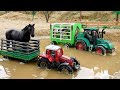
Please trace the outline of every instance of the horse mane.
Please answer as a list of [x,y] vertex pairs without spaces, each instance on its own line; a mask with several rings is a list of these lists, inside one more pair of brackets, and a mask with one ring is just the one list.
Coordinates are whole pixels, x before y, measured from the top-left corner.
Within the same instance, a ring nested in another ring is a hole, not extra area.
[[28,26],[30,26],[30,24],[26,26],[20,31],[24,31],[27,30]]

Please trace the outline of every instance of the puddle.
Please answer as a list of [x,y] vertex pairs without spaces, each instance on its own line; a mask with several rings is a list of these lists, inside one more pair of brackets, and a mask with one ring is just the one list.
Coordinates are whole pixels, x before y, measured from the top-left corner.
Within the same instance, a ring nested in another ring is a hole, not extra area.
[[[63,47],[63,52],[65,56],[69,57],[73,56],[76,57],[76,58],[81,65],[81,70],[80,70],[76,72],[72,75],[67,75],[59,72],[55,70],[49,70],[38,68],[37,64],[36,62],[26,63],[21,62],[16,60],[8,60],[6,63],[5,59],[0,56],[0,78],[4,78],[21,79],[107,79],[120,78],[120,49],[118,49],[116,51],[114,55],[101,56],[94,54],[96,53],[84,51],[79,51],[74,48],[67,48],[67,50],[64,46],[60,45],[59,46]],[[45,47],[50,44],[50,40],[48,39],[44,39],[43,41],[42,39],[40,45],[41,53],[44,52],[45,52]],[[118,48],[120,48],[120,43],[115,43],[117,47]]]
[[76,76],[75,76],[71,79],[109,79],[109,77],[108,70],[106,70],[99,72],[95,73],[95,71],[93,71],[98,69],[99,68],[93,69],[85,68],[86,67],[81,67],[81,70],[78,71]]

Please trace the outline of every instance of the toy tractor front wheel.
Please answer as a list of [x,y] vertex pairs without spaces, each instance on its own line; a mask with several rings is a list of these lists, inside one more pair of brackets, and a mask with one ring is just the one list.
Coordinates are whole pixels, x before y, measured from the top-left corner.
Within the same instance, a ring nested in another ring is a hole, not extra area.
[[58,67],[58,71],[68,74],[73,74],[73,70],[72,67],[71,67],[68,65],[61,65]]
[[96,54],[101,55],[106,55],[106,49],[102,46],[97,46],[95,52]]
[[87,46],[85,42],[81,40],[80,40],[78,41],[77,41],[76,45],[76,49],[79,50],[87,50]]
[[75,59],[77,58],[71,57],[71,59],[72,59],[74,64],[73,69],[75,71],[77,71],[80,67],[80,63]]
[[39,59],[37,65],[38,63],[38,66],[42,68],[46,68],[50,69],[51,68],[50,61],[49,63],[48,59],[44,58],[40,58],[42,59]]

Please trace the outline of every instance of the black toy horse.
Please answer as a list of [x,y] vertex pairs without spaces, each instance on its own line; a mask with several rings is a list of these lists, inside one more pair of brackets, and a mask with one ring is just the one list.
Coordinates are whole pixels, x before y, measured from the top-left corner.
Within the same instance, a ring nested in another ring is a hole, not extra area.
[[[30,24],[28,25],[20,31],[12,29],[10,30],[5,33],[6,35],[6,39],[9,40],[13,40],[23,42],[29,42],[30,38],[30,36],[34,37],[34,30],[35,30],[34,26],[35,24],[32,25]],[[8,41],[7,42],[7,46],[9,46],[8,42],[9,43],[11,42]]]

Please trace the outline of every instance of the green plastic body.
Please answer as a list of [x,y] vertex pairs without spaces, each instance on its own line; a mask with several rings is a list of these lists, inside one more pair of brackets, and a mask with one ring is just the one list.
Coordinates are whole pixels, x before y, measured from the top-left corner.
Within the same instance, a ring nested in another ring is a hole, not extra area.
[[[28,46],[23,45],[19,44],[24,42],[20,42],[16,41],[18,42],[14,41],[15,42],[17,43],[13,45],[16,45],[16,47],[12,47],[14,46],[7,48],[6,44],[7,46],[6,41],[8,40],[3,40],[2,38],[1,43],[0,55],[5,56],[12,58],[19,59],[25,62],[27,62],[33,60],[38,57],[40,53],[39,40],[34,40],[29,42],[28,45]],[[29,49],[27,49],[28,48],[29,46]],[[13,42],[12,40],[11,42]],[[26,46],[26,49],[25,48]],[[17,49],[14,49],[15,48]]]
[[[107,50],[111,50],[111,52],[114,48],[114,47],[113,43],[109,41],[104,39],[105,38],[98,38],[96,42],[98,43],[95,45],[89,43],[91,42],[86,38],[83,36],[85,35],[84,32],[79,32],[77,38],[76,37],[76,42],[80,42],[78,41],[81,40],[85,42],[87,46],[88,49],[91,45],[94,47],[92,48],[96,48],[97,46],[101,46],[105,48]],[[97,30],[99,29],[93,28],[89,28],[89,30]]]
[[[72,46],[76,45],[75,44],[75,36],[79,33],[77,32],[82,32],[83,28],[82,29],[82,24],[78,23],[54,23],[50,25],[50,38],[51,42],[55,42],[57,44],[66,44],[66,43],[71,45]],[[62,30],[65,29],[67,30]]]

